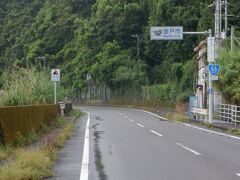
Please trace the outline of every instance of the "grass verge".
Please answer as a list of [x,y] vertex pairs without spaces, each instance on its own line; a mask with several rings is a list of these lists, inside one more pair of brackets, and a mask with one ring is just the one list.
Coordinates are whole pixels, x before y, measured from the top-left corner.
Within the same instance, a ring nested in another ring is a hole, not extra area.
[[175,113],[167,113],[166,116],[167,119],[181,122],[186,123],[190,121],[189,117],[187,115]]
[[1,180],[12,180],[31,179],[36,180],[41,178],[44,177],[50,176],[51,174],[50,168],[52,167],[53,163],[53,162],[49,157],[47,151],[46,151],[42,149],[33,150],[19,149],[15,154],[16,158],[10,164],[3,166],[3,167],[0,172],[1,176],[0,177]]
[[0,180],[29,180],[27,179],[36,180],[41,179],[46,177],[53,176],[51,169],[54,165],[54,161],[56,160],[59,149],[63,147],[66,141],[72,134],[75,128],[75,122],[66,122],[63,118],[59,118],[56,122],[56,127],[60,127],[61,129],[57,135],[53,139],[43,146],[39,147],[35,149],[23,148],[11,149],[13,148],[5,149],[0,150],[0,157],[6,158],[10,154],[12,154],[12,158],[9,163],[3,165],[0,171]]
[[81,116],[81,115],[84,113],[78,110],[73,110],[66,116],[73,116],[77,118]]
[[227,131],[232,134],[238,136],[240,136],[240,129],[228,129]]
[[47,144],[46,146],[35,149],[29,149],[23,148],[19,150],[17,150],[14,154],[14,158],[10,163],[3,166],[0,171],[0,180],[21,180],[26,179],[37,180],[46,177],[52,176],[53,174],[52,175],[51,169],[57,157],[57,153],[59,149],[59,148],[63,147],[67,139],[71,136],[73,131],[75,127],[75,123],[67,123],[66,125],[56,137],[52,144]]
[[14,150],[14,147],[12,146],[0,146],[0,160],[3,160],[7,159]]
[[[207,122],[198,122],[197,124],[197,122],[193,124],[198,125],[199,125],[204,127],[208,129],[215,129],[213,128],[218,129],[223,131],[223,132],[231,134],[231,135],[240,136],[240,129],[238,128],[231,128],[219,126],[212,124],[211,124]],[[166,116],[167,119],[176,121],[184,123],[194,122],[192,121],[191,121],[187,115],[180,114],[176,113],[168,113]]]

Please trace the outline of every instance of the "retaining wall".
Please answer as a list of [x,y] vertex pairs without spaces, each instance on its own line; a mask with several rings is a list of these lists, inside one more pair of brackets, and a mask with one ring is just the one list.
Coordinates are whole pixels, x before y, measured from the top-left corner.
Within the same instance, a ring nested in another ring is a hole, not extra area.
[[0,107],[0,127],[2,132],[3,140],[5,144],[13,143],[16,139],[18,134],[25,135],[30,131],[32,130],[36,131],[40,129],[43,124],[48,124],[55,120],[59,115],[60,117],[60,109],[59,105],[35,105],[33,106],[22,106],[4,107]]

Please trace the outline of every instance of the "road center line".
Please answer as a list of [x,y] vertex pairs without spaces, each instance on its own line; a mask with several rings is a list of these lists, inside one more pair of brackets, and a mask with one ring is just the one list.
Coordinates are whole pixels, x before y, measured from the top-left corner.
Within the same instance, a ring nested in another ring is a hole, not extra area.
[[164,135],[160,134],[157,132],[153,130],[151,130],[149,131],[161,137]]
[[199,156],[202,154],[194,150],[179,143],[176,143],[176,144],[184,149],[189,151],[198,156]]
[[143,127],[145,127],[141,124],[137,123],[138,126]]
[[91,113],[87,112],[88,116],[88,120],[87,121],[85,135],[84,144],[83,153],[81,169],[80,176],[80,180],[88,180],[89,168],[89,137],[90,121],[90,114]]
[[127,116],[125,116],[123,117],[127,119]]

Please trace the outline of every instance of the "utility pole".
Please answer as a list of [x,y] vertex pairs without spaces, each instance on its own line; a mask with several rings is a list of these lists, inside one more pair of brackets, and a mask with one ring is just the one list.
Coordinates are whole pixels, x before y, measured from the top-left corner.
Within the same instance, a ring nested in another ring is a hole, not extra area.
[[231,52],[235,51],[234,50],[234,33],[235,29],[232,25],[231,28]]
[[137,58],[140,58],[140,35],[136,34],[132,34],[134,35],[131,35],[131,37],[136,38],[137,42]]
[[225,19],[224,17],[225,21],[225,33],[227,33],[228,23],[228,1],[226,0],[224,1],[225,9]]
[[[212,123],[213,115],[213,97],[212,93],[213,95],[212,82],[212,75],[210,71],[209,71],[208,75],[209,79],[208,84],[208,95],[209,93],[208,100],[208,117],[210,125]],[[215,40],[214,36],[212,39],[212,34],[211,30],[209,30],[208,41],[208,46],[207,44],[208,48],[207,53],[209,65],[210,65],[214,62],[215,58]]]
[[215,30],[216,46],[216,50],[219,47],[221,38],[221,0],[216,0],[215,3]]
[[219,15],[220,23],[219,21],[220,25],[220,38],[222,38],[222,0],[219,0]]
[[137,57],[140,58],[140,36],[137,36]]

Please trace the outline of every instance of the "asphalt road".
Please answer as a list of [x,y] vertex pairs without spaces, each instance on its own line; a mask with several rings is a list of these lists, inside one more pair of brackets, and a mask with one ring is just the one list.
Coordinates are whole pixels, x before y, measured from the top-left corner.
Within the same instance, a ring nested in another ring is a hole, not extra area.
[[93,107],[80,107],[81,110],[90,112],[90,133],[89,154],[86,155],[89,156],[89,180],[240,180],[240,140],[207,133],[203,131],[172,122],[164,121],[150,114],[139,110],[119,108]]

